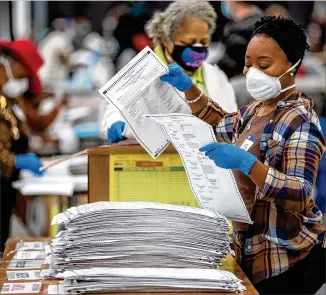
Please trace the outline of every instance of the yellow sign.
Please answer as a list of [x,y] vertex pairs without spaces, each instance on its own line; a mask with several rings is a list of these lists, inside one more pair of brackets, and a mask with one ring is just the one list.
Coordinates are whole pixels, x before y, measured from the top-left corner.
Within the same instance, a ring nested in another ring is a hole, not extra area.
[[157,202],[188,206],[199,207],[197,202],[190,188],[183,164],[178,154],[163,154],[155,160],[148,155],[144,154],[124,154],[116,155],[112,154],[110,157],[110,201],[138,201]]

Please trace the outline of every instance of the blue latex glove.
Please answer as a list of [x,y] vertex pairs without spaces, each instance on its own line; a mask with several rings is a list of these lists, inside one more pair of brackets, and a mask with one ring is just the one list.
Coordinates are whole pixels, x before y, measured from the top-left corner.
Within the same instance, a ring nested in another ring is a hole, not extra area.
[[238,147],[231,144],[225,143],[212,143],[200,148],[200,152],[205,152],[205,155],[209,157],[210,159],[214,161],[217,166],[226,169],[237,169],[244,173],[244,174],[248,175],[253,165],[257,160],[257,158],[247,151],[243,150]]
[[39,171],[39,170],[43,165],[43,163],[38,156],[33,153],[28,153],[26,154],[17,154],[15,158],[15,167],[18,169],[25,169],[30,171],[37,175],[43,175],[44,173],[44,171]]
[[168,65],[169,73],[160,77],[160,80],[168,83],[179,90],[180,91],[184,92],[190,89],[193,83],[190,77],[183,72],[181,68],[178,64],[174,63],[175,64],[170,64]]
[[127,138],[123,136],[123,132],[125,128],[126,124],[127,123],[120,121],[116,121],[118,122],[113,123],[109,129],[108,132],[108,138],[111,144],[112,143],[116,143],[118,142],[126,139]]

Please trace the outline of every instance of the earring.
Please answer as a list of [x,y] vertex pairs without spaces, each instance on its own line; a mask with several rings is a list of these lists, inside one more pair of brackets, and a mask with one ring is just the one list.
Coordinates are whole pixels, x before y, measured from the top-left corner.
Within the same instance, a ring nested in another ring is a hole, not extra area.
[[290,76],[294,76],[294,73],[292,72],[291,71]]

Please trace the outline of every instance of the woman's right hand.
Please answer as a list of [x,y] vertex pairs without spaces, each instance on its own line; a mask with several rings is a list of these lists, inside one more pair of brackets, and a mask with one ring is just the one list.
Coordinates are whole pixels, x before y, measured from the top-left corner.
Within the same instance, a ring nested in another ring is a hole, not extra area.
[[27,153],[25,154],[17,154],[15,158],[15,167],[18,169],[25,169],[30,171],[39,176],[44,174],[45,173],[38,170],[43,166],[43,163],[39,157],[33,153]]
[[168,83],[180,91],[185,92],[189,90],[192,86],[193,83],[190,77],[182,71],[181,67],[177,64],[175,63],[173,64],[169,64],[168,67],[169,71],[168,74],[166,74],[160,77],[160,80]]

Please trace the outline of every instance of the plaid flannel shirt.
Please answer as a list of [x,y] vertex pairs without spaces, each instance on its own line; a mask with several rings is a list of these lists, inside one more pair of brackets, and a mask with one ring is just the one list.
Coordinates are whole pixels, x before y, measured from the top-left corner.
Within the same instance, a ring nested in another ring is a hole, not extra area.
[[[263,190],[256,188],[255,203],[251,216],[254,223],[243,233],[237,233],[235,229],[233,234],[238,262],[241,263],[250,280],[255,284],[263,280],[280,274],[305,257],[319,240],[325,230],[321,226],[322,213],[316,206],[312,198],[313,190],[317,173],[318,163],[324,151],[325,144],[317,115],[312,108],[314,103],[302,93],[298,93],[291,96],[285,101],[279,101],[272,119],[265,127],[260,142],[260,161],[269,167]],[[254,115],[261,102],[254,102],[242,108],[237,112],[229,114],[224,111],[210,99],[207,105],[197,116],[213,126],[218,141],[233,143]]]

